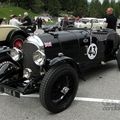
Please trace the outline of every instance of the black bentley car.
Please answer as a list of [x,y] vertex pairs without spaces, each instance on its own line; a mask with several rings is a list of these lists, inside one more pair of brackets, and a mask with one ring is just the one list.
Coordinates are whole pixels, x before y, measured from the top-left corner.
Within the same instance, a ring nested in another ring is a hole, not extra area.
[[24,42],[22,50],[16,48],[10,49],[6,47],[2,47],[0,51],[0,91],[11,95],[16,97],[20,97],[21,93],[24,94],[37,93],[40,95],[40,99],[41,103],[45,108],[51,112],[56,113],[60,112],[64,110],[69,107],[73,100],[76,94],[78,86],[78,79],[83,79],[82,73],[86,70],[96,66],[100,65],[102,61],[106,62],[112,60],[118,60],[118,66],[120,66],[120,49],[119,51],[120,38],[115,31],[110,29],[100,30],[96,30],[92,31],[87,29],[82,29],[80,30],[73,30],[54,32],[46,33],[41,35],[35,36],[29,36],[25,42]]

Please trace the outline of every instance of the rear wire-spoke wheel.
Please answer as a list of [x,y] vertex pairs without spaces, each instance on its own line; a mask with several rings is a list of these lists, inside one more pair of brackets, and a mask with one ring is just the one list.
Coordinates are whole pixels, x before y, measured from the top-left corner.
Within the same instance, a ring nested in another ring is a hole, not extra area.
[[40,86],[40,100],[42,105],[49,111],[53,113],[57,113],[62,111],[69,107],[74,99],[75,96],[77,91],[78,85],[78,76],[76,70],[69,65],[66,64],[55,67],[52,67],[46,74],[43,79]]
[[3,80],[10,78],[9,79],[12,77],[16,77],[15,78],[17,77],[17,79],[19,75],[20,77],[20,73],[16,73],[16,68],[19,66],[17,64],[13,62],[13,61],[10,57],[9,55],[5,54],[2,56],[0,56],[0,83],[2,79]]
[[14,36],[10,42],[10,47],[15,47],[21,49],[23,45],[23,43],[25,39],[25,37],[20,35],[15,35],[17,36]]

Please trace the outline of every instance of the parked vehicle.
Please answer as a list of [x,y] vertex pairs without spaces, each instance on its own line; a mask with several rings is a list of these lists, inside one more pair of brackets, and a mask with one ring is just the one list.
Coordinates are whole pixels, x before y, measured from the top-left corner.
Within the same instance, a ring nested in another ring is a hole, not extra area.
[[93,18],[81,18],[80,21],[78,21],[74,23],[75,27],[80,28],[91,28],[91,19],[93,22],[93,29],[101,29],[99,28],[104,29],[107,27],[107,23],[105,21],[107,20],[105,18],[101,19]]
[[48,22],[53,22],[51,18],[48,16],[36,16],[42,19],[43,21]]
[[15,26],[9,25],[0,25],[0,46],[8,46],[12,48],[13,47],[21,48],[23,44],[24,41],[28,35],[21,29]]
[[26,34],[30,35],[30,34],[35,32],[36,28],[36,25],[32,24],[34,25],[26,26],[20,26],[20,27]]
[[117,19],[117,29],[120,29],[120,19]]
[[55,32],[47,33],[41,35],[35,36],[37,35],[29,36],[25,42],[24,42],[22,50],[16,48],[10,49],[4,47],[0,49],[0,91],[11,95],[16,97],[20,97],[20,93],[25,94],[35,93],[37,92],[40,96],[40,100],[42,105],[49,111],[55,113],[61,112],[70,106],[76,94],[78,86],[78,79],[82,79],[83,77],[82,73],[86,70],[100,65],[102,61],[107,62],[111,60],[118,60],[118,65],[120,68],[120,47],[119,49],[120,42],[120,38],[117,33],[113,30],[109,29],[98,30],[92,31],[88,29],[84,30],[82,29],[80,30],[72,30]]
[[53,25],[46,25],[42,26],[42,30],[43,29],[45,33],[50,32],[60,31],[61,29],[60,25],[58,24],[60,23],[57,23]]

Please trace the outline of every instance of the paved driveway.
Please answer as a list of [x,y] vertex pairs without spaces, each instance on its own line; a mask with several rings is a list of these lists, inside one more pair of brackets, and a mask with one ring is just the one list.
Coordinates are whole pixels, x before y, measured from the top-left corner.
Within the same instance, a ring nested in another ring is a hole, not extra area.
[[96,69],[93,69],[91,73],[89,70],[86,74],[86,78],[85,76],[86,81],[80,81],[77,95],[72,105],[66,110],[58,114],[52,114],[45,110],[41,105],[39,101],[39,96],[35,95],[29,96],[25,96],[21,98],[20,99],[9,96],[4,95],[0,95],[0,120],[89,120],[87,119],[94,120],[108,120],[106,119],[113,120],[118,120],[120,117],[120,104],[118,104],[120,101],[120,73],[117,67],[116,61],[112,61],[106,65]]
[[[58,114],[52,114],[50,113],[42,107],[39,101],[39,95],[22,96],[20,99],[5,95],[6,94],[1,94],[0,97],[0,120],[119,120],[120,118],[120,71],[118,70],[116,61],[111,61],[105,65],[87,72],[85,73],[85,77],[86,81],[80,81],[79,86],[79,88],[75,99],[72,105],[66,110]],[[120,30],[116,30],[119,32],[120,34]]]

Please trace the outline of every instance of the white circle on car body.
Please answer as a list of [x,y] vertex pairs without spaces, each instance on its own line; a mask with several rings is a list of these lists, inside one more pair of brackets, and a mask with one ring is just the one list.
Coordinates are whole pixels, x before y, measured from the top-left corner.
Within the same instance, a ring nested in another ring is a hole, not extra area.
[[93,59],[96,57],[98,48],[97,48],[96,44],[92,43],[93,44],[90,44],[87,50],[87,54],[88,58],[92,60]]

